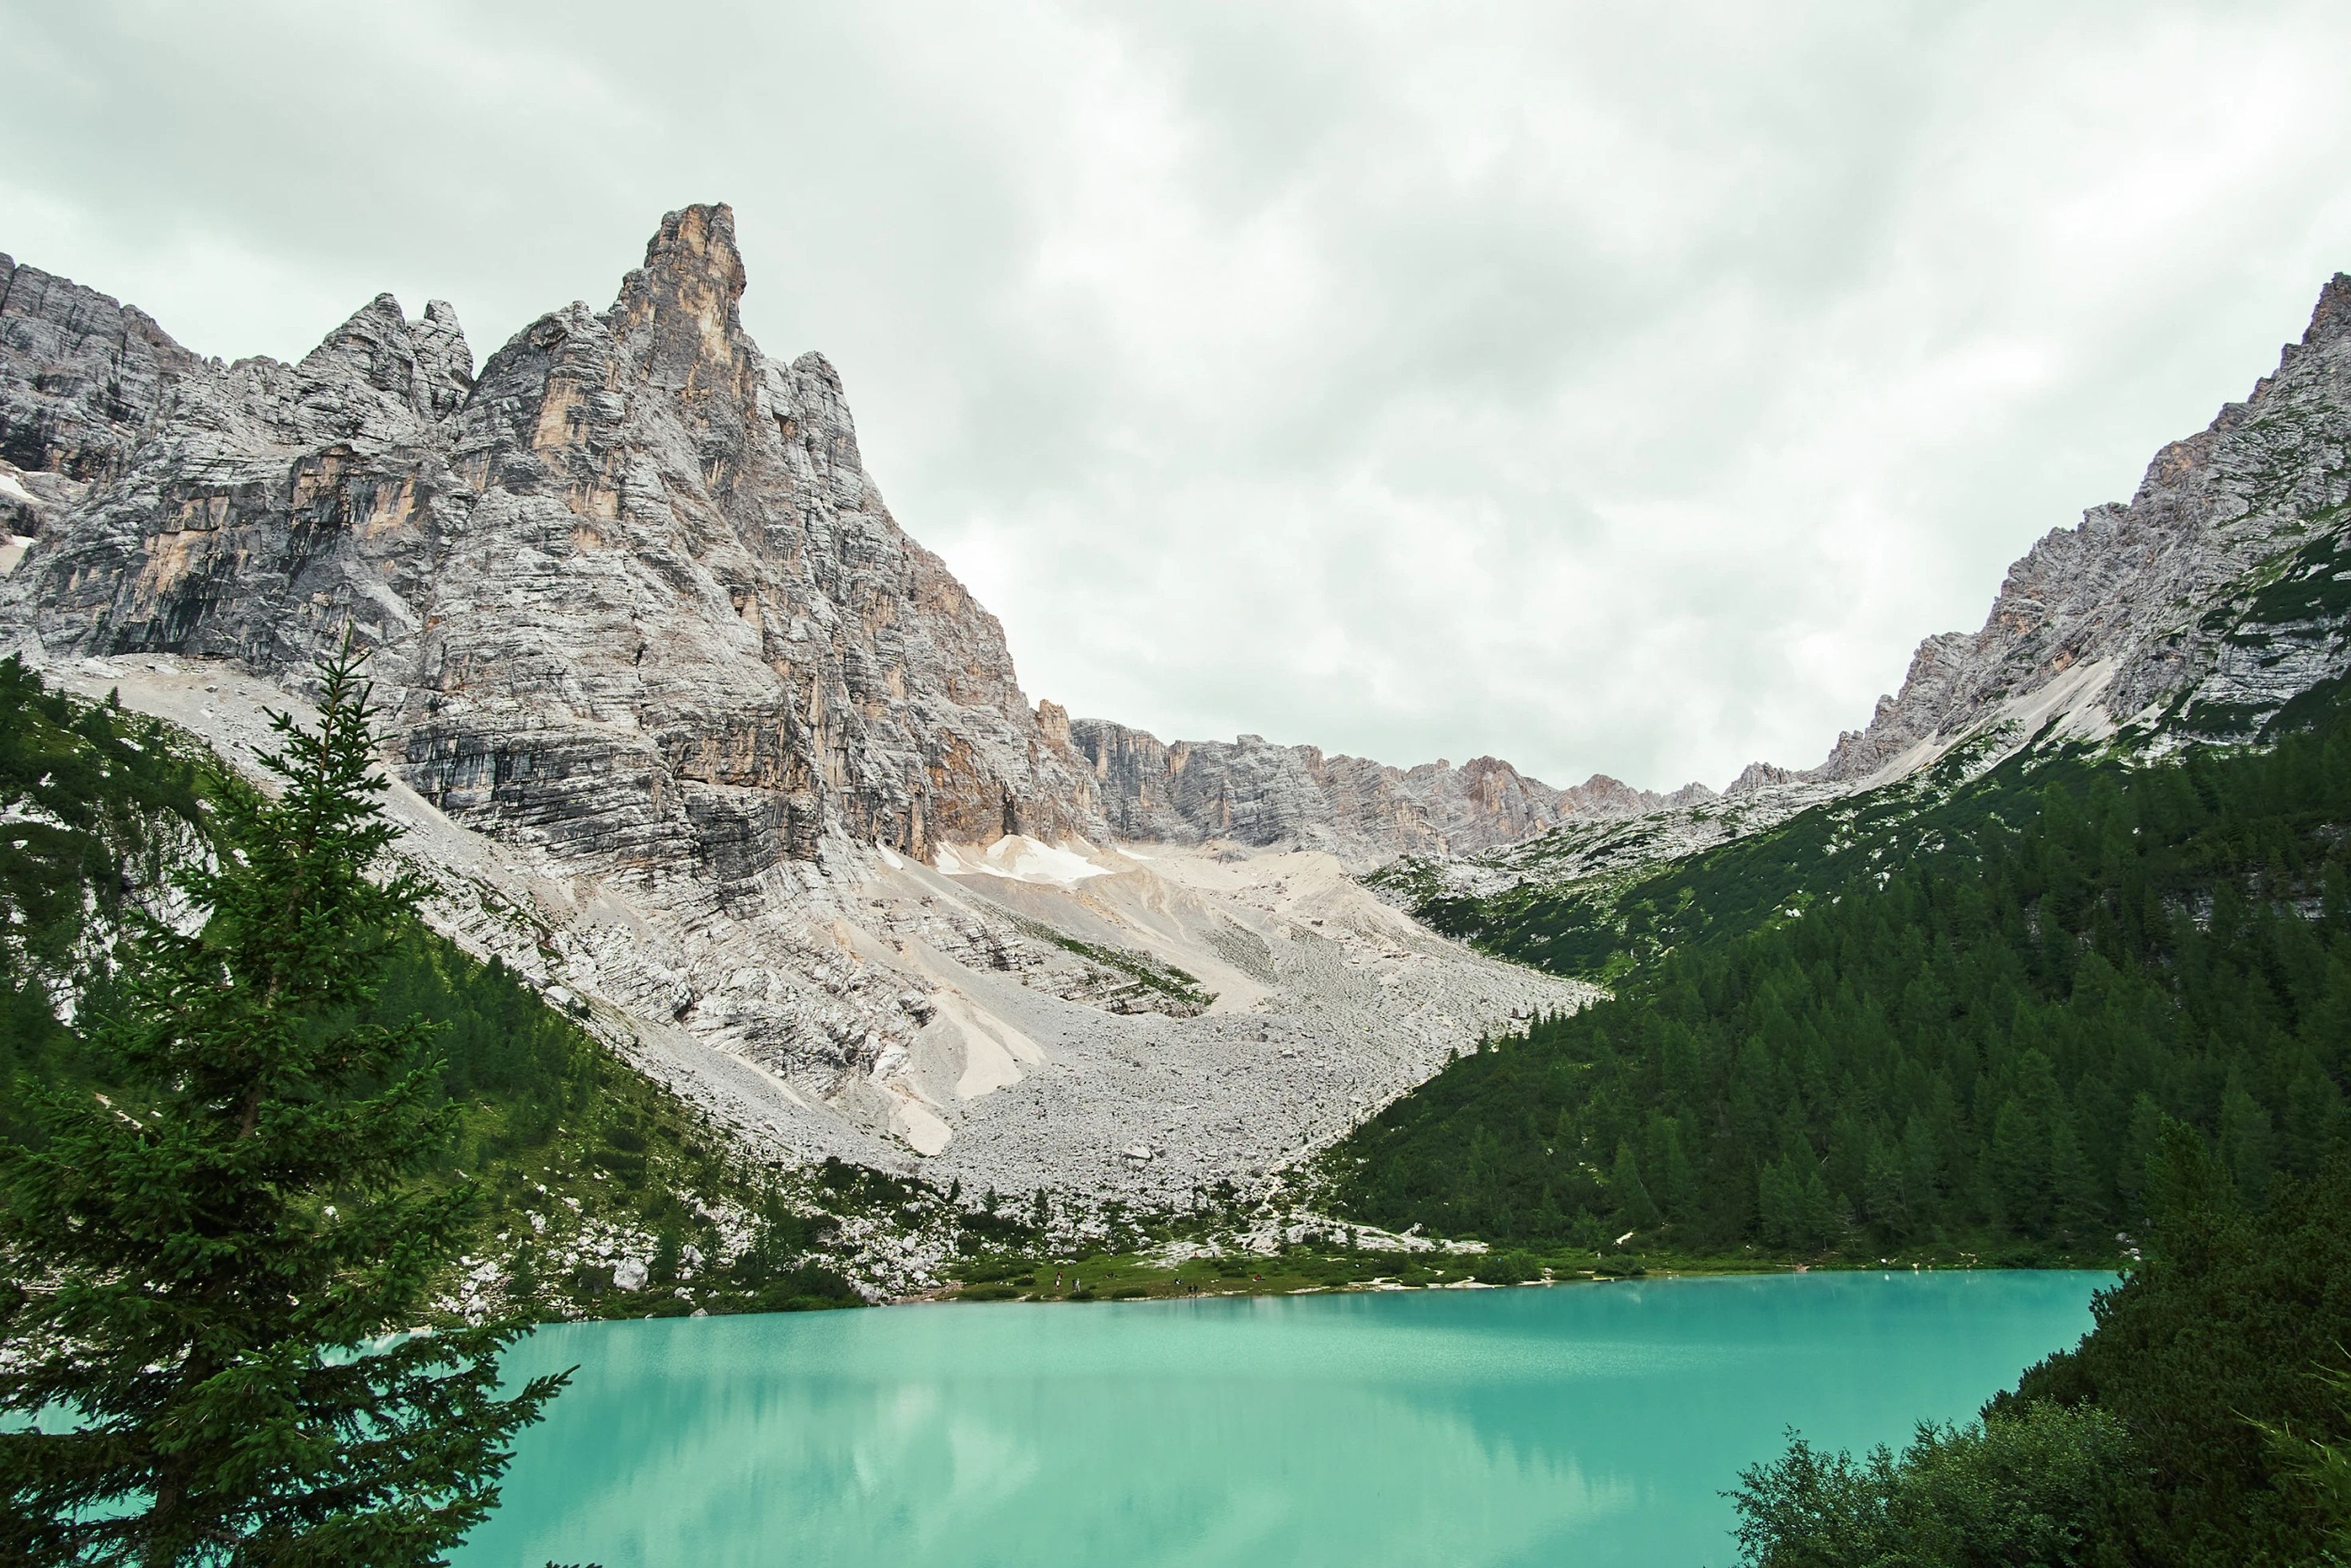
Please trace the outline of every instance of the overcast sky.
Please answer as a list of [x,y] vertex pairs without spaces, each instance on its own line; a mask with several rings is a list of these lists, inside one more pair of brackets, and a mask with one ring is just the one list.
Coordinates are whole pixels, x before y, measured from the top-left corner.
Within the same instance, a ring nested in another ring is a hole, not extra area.
[[1002,617],[1027,691],[1177,738],[1253,733],[1406,763],[1492,752],[1559,784],[1601,770],[1651,787],[1725,782],[1750,758],[1808,767],[1899,680],[1921,636],[1980,624],[2007,562],[2092,503],[2128,497],[2153,451],[2246,393],[2351,255],[2351,5],[848,5],[0,2],[8,155],[0,161],[0,250],[141,305],[200,352],[297,357],[375,291],[453,300],[479,355],[570,298],[606,304],[664,211],[695,200],[733,203],[751,281],[743,316],[771,355],[822,349],[844,376],[869,465],[897,516]]

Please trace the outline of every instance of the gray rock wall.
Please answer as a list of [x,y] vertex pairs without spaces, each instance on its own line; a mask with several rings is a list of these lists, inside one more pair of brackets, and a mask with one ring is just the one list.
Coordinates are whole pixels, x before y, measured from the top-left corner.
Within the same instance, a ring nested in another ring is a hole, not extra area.
[[[454,815],[542,840],[597,871],[703,882],[720,904],[756,900],[758,876],[786,858],[811,859],[832,833],[925,856],[935,839],[989,840],[1014,825],[1046,836],[1095,826],[1091,774],[1040,728],[1018,687],[999,624],[893,520],[863,469],[838,375],[820,355],[777,364],[743,332],[737,306],[746,282],[727,208],[671,214],[607,311],[577,304],[538,319],[479,370],[449,307],[435,301],[413,323],[388,295],[369,303],[296,366],[258,359],[225,367],[149,344],[141,406],[78,441],[96,482],[11,577],[0,612],[59,655],[166,652],[233,660],[258,674],[290,680],[346,629],[373,649],[410,784]],[[51,318],[92,321],[136,346],[142,317],[49,279],[4,384],[44,382],[98,351]]]
[[0,594],[0,620],[60,655],[170,653],[227,660],[287,682],[346,630],[376,653],[408,783],[455,817],[541,841],[594,871],[705,883],[714,906],[756,907],[760,877],[782,861],[816,859],[831,834],[926,858],[935,841],[1082,833],[1327,849],[1355,867],[1510,844],[1566,821],[1639,813],[1668,800],[1602,778],[1560,791],[1492,758],[1407,769],[1257,739],[1169,746],[1123,727],[1026,705],[998,622],[893,518],[863,468],[839,375],[820,355],[770,361],[742,329],[737,307],[747,279],[725,206],[670,214],[605,311],[577,304],[538,319],[476,367],[453,310],[435,300],[413,322],[389,295],[371,300],[298,363],[200,361],[134,309],[34,269],[11,267],[0,287],[0,396],[40,495],[41,539]]
[[141,310],[0,254],[0,460],[28,472],[50,471],[84,484],[102,475],[126,438],[155,415],[169,382],[202,363]]
[[1557,789],[1492,757],[1478,758],[1458,768],[1445,761],[1403,769],[1304,746],[1279,746],[1249,735],[1232,742],[1162,742],[1149,734],[1103,720],[1084,719],[1069,726],[1073,742],[1092,770],[1103,815],[1115,831],[1129,838],[1196,843],[1217,838],[1258,847],[1289,844],[1331,852],[1353,867],[1366,869],[1402,856],[1462,855],[1512,843],[1573,821],[1627,817],[1712,792],[1693,785],[1671,797],[1636,789],[1603,775],[1568,790]]

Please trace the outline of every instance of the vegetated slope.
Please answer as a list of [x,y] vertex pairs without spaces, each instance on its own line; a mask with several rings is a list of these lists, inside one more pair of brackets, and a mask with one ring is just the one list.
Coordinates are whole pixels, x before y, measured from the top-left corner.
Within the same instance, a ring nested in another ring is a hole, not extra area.
[[[2115,1233],[2140,1222],[2148,1142],[2167,1114],[2209,1136],[2254,1202],[2277,1172],[2309,1173],[2345,1136],[2343,1082],[2351,1056],[2351,727],[2338,683],[2296,702],[2271,749],[2224,754],[2199,748],[2137,769],[2075,750],[2024,752],[1916,811],[1866,800],[1813,808],[1770,838],[1735,845],[1650,880],[1634,907],[1662,955],[1629,977],[1616,999],[1489,1044],[1385,1111],[1335,1150],[1325,1165],[1347,1209],[1369,1221],[1510,1239],[1599,1239],[1628,1230],[1688,1249],[1842,1248],[1866,1255],[1937,1244],[1996,1247],[2011,1258],[2111,1256]],[[1519,918],[1522,952],[1548,917],[1573,934],[1574,915],[1530,901]]]
[[[1430,926],[1490,952],[1557,973],[1612,983],[1684,945],[1751,930],[1853,879],[1858,862],[1876,873],[1930,834],[1924,819],[1970,784],[2001,739],[1988,735],[1954,748],[1926,768],[1876,790],[1826,800],[1758,826],[1733,817],[1726,841],[1676,856],[1653,822],[1615,824],[1583,848],[1633,859],[1630,870],[1551,881],[1538,874],[1483,894],[1452,891],[1434,882],[1423,885],[1415,911]],[[1417,867],[1401,862],[1385,874],[1390,887],[1402,887]],[[2042,758],[2065,748],[2060,744],[2041,749]]]
[[1882,697],[1865,728],[1844,735],[1822,765],[1802,771],[1754,763],[1717,799],[1691,798],[1618,821],[1565,823],[1527,840],[1455,859],[1413,854],[1369,879],[1386,896],[1445,927],[1566,972],[1604,978],[1687,932],[1672,909],[1647,908],[1645,883],[1671,862],[1786,822],[1824,800],[1919,783],[1896,795],[1937,795],[1955,758],[1964,778],[2028,742],[2111,740],[2123,749],[2244,740],[2262,731],[2300,695],[2351,671],[2351,275],[2336,275],[2323,289],[2305,332],[2242,402],[2225,404],[2207,429],[2158,451],[2129,503],[2092,507],[2076,528],[2053,530],[2011,566],[1980,631],[1930,636],[1918,646],[1899,693]]
[[[808,1255],[834,1223],[739,1161],[682,1105],[494,961],[484,965],[419,924],[400,934],[371,1017],[388,1024],[421,1015],[437,1023],[443,1092],[458,1110],[455,1134],[428,1180],[479,1182],[486,1197],[478,1260],[448,1283],[447,1309],[475,1313],[503,1305],[561,1315],[856,1303],[848,1281]],[[53,693],[13,657],[0,664],[0,1137],[34,1136],[25,1097],[57,1086],[105,1092],[110,1071],[72,1021],[109,1005],[108,944],[132,909],[173,915],[168,872],[180,856],[204,852],[211,797],[240,785],[207,753],[159,723]],[[868,1194],[852,1172],[826,1171],[840,1209],[917,1201],[911,1185]],[[659,1293],[620,1292],[611,1288],[616,1260],[642,1260]],[[690,1245],[708,1260],[698,1271],[684,1256]]]

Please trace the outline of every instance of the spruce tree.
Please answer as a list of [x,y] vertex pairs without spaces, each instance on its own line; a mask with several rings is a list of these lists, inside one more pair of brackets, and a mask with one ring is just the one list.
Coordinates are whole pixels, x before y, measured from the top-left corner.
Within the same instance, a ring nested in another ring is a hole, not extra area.
[[280,747],[259,759],[282,785],[274,799],[223,779],[214,812],[214,862],[177,878],[200,923],[193,930],[135,915],[114,956],[118,973],[104,1016],[85,1020],[110,1093],[61,1088],[33,1095],[33,1137],[0,1149],[0,1264],[18,1285],[0,1305],[0,1333],[15,1354],[0,1374],[0,1410],[16,1417],[0,1436],[0,1557],[34,1563],[394,1565],[434,1563],[494,1506],[509,1442],[563,1382],[542,1377],[502,1397],[496,1355],[522,1329],[512,1322],[423,1333],[435,1276],[464,1243],[478,1197],[469,1186],[425,1179],[451,1124],[424,1027],[377,1028],[354,1022],[421,888],[386,859],[398,830],[378,812],[370,691],[348,646],[319,665],[323,697],[315,730],[273,713]]
[[1610,1186],[1619,1221],[1637,1229],[1656,1226],[1660,1217],[1653,1197],[1642,1178],[1636,1155],[1629,1141],[1620,1141],[1617,1146]]

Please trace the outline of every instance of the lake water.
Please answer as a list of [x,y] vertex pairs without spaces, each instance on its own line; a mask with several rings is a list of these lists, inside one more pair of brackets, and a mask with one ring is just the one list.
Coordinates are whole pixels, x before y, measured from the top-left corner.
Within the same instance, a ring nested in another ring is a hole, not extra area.
[[2086,1331],[2090,1295],[2112,1277],[2064,1271],[1763,1276],[1539,1288],[1075,1305],[979,1305],[555,1326],[510,1354],[516,1375],[580,1364],[575,1383],[522,1442],[499,1510],[455,1560],[463,1568],[598,1562],[609,1568],[883,1568],[1102,1563],[1237,1568],[1331,1564],[1726,1564],[1734,1561],[1727,1490],[1741,1468],[1780,1453],[1785,1427],[1838,1447],[1903,1441],[1919,1418],[1963,1419],[2026,1365]]

